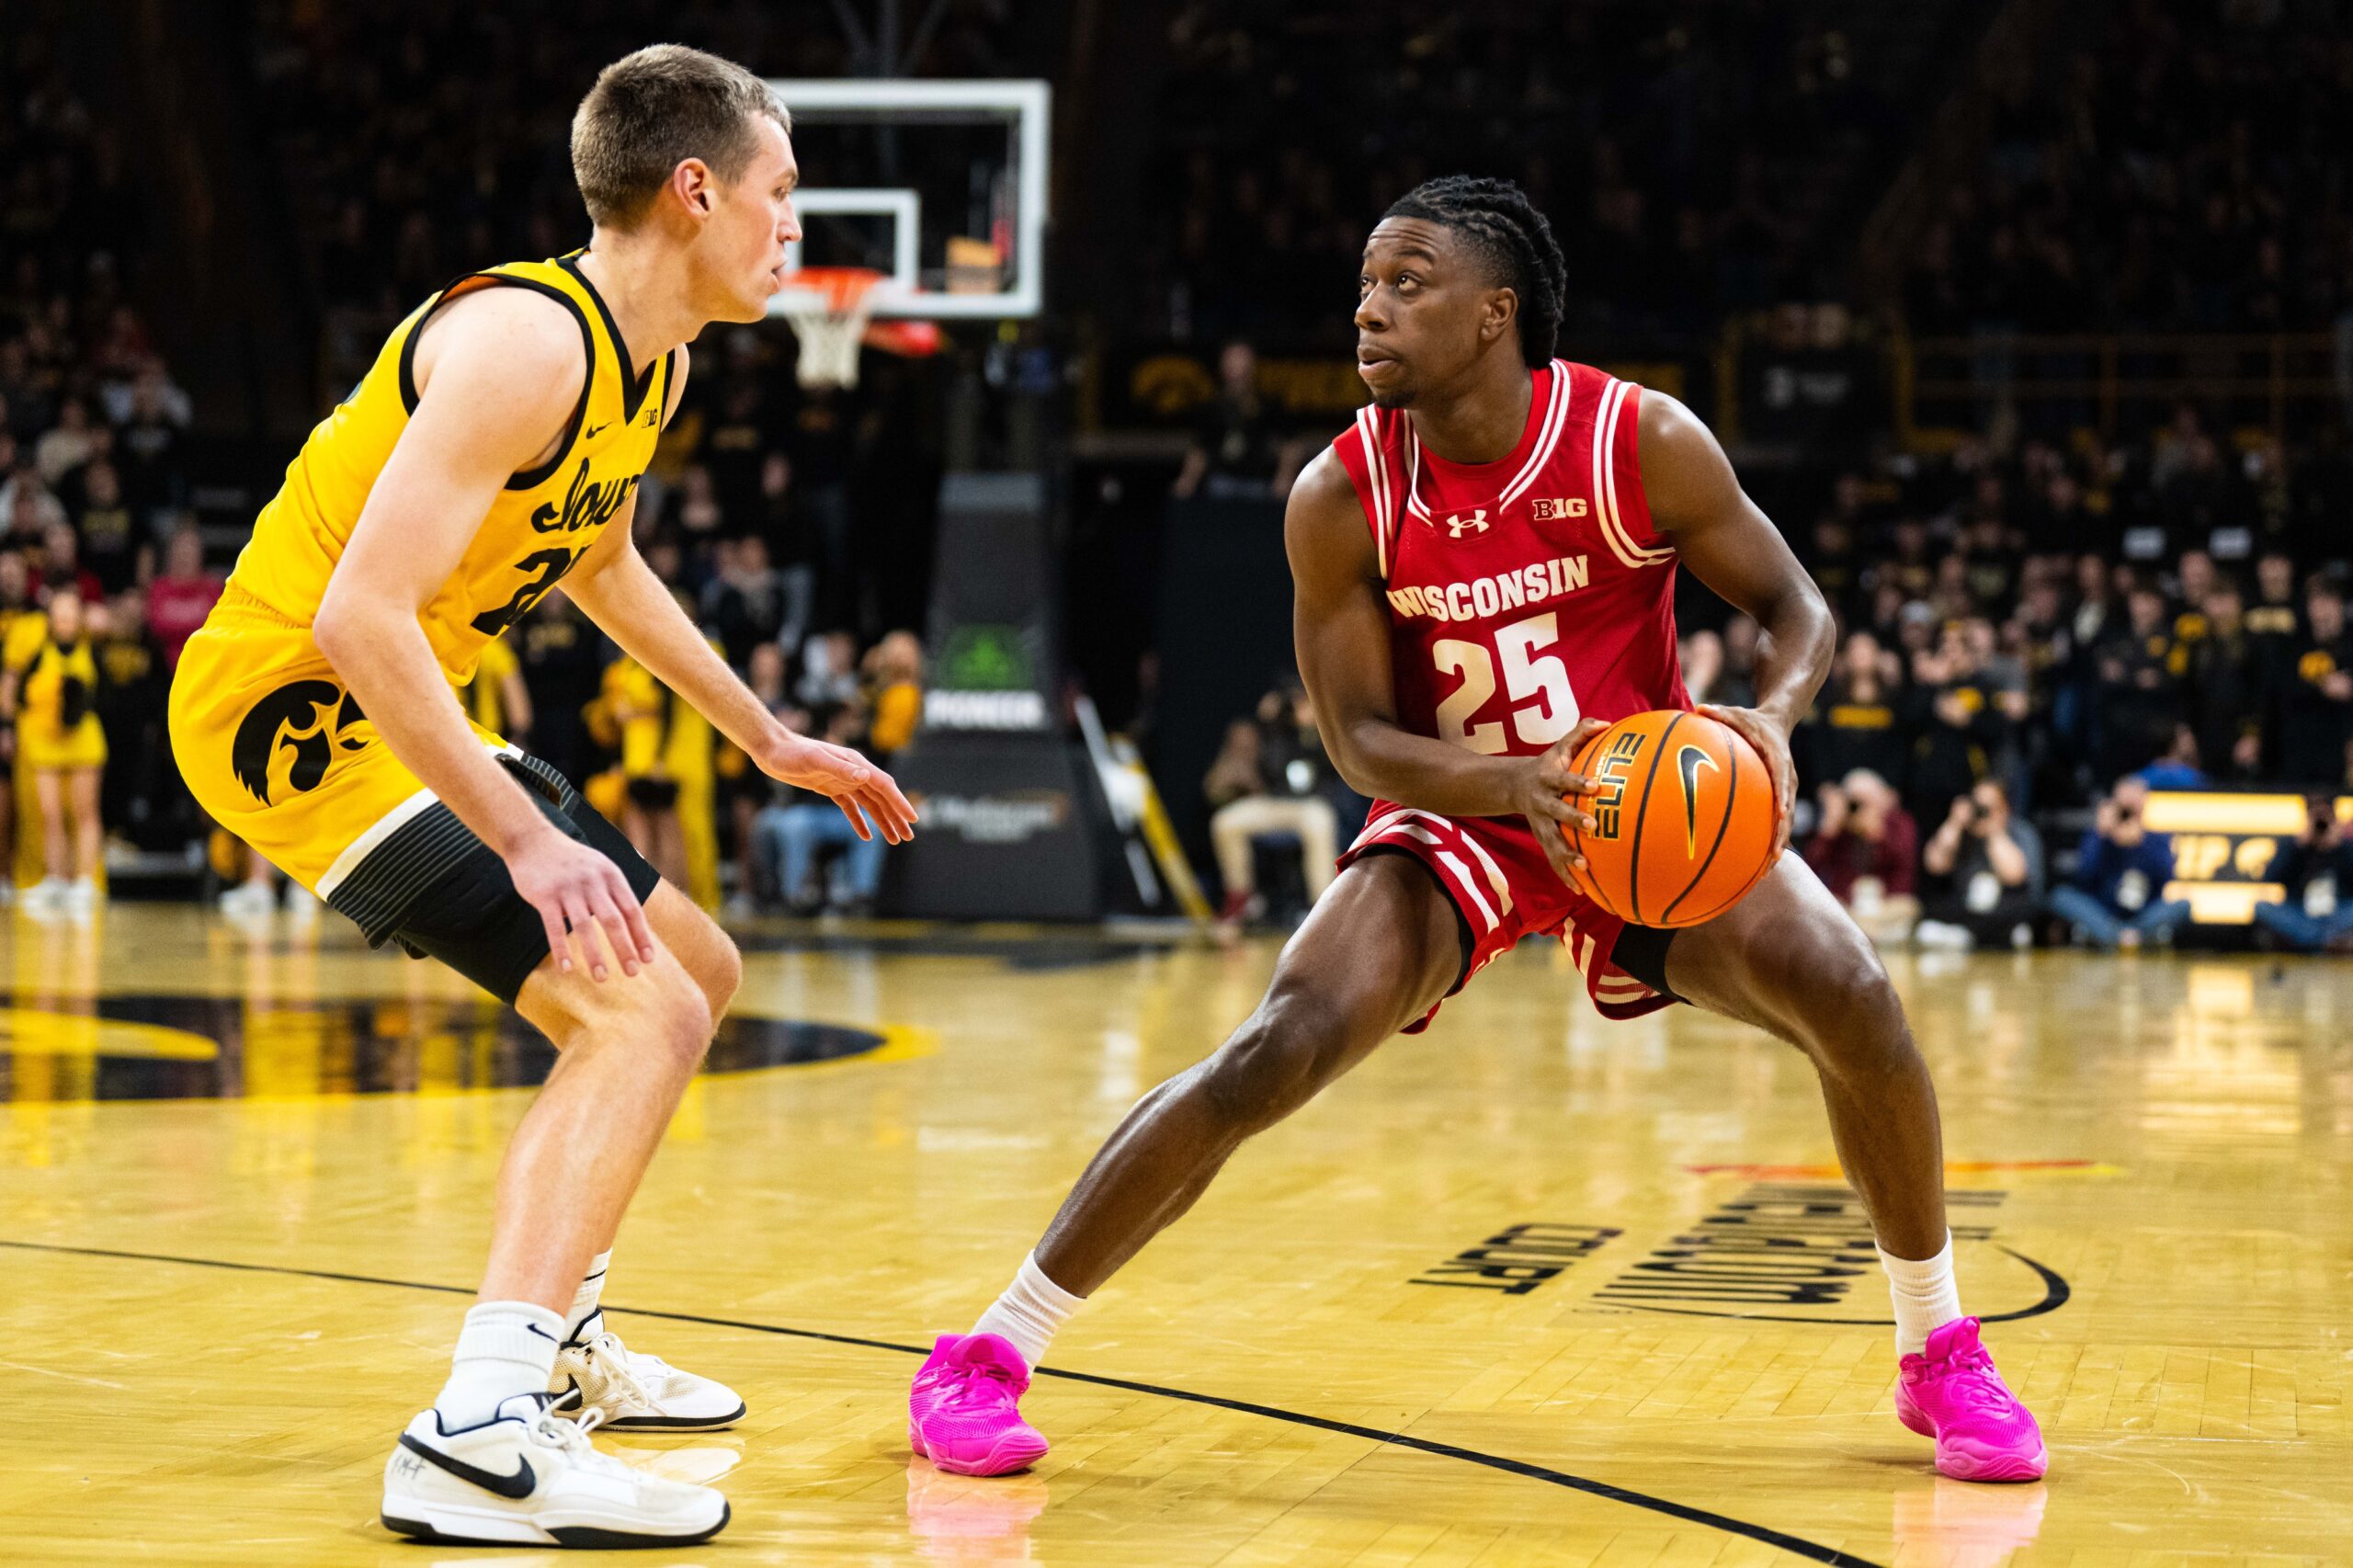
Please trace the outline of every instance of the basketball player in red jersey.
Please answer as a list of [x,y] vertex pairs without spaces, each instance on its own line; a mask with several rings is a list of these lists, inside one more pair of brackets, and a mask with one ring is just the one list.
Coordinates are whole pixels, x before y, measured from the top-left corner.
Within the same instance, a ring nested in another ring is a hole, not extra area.
[[1783,847],[1795,781],[1788,737],[1825,676],[1835,644],[1831,612],[1773,526],[1745,494],[1712,434],[1675,399],[1553,357],[1567,280],[1549,224],[1509,182],[1456,177],[1428,182],[1395,204],[1370,237],[1359,280],[1358,365],[1373,403],[1299,479],[1287,506],[1298,659],[1335,765],[1375,806],[1336,881],[1283,953],[1265,1001],[1217,1052],[1147,1094],[1098,1153],[1010,1287],[968,1335],[941,1337],[911,1391],[911,1440],[942,1468],[985,1475],[1020,1468],[1047,1449],[1016,1405],[1053,1330],[1149,1240],[1190,1208],[1241,1142],[1296,1110],[1393,1033],[1426,1028],[1442,1000],[1527,935],[1567,942],[1597,1008],[1622,1019],[1683,1001],[1764,1028],[1804,1051],[1818,1070],[1842,1166],[1867,1202],[1893,1294],[1899,1357],[1896,1410],[1906,1427],[1935,1438],[1937,1468],[1961,1480],[2034,1480],[2047,1468],[2037,1424],[2008,1392],[1960,1307],[1945,1215],[1939,1116],[1931,1080],[1875,949],[1799,858],[1785,856],[1745,899],[1710,923],[1677,931],[1628,926],[1576,890],[1583,863],[1562,835],[1591,789],[1567,760],[1603,724],[1641,710],[1691,707],[1677,667],[1672,592],[1678,562],[1759,624],[1756,707],[1704,710],[1747,738],[1774,776]]

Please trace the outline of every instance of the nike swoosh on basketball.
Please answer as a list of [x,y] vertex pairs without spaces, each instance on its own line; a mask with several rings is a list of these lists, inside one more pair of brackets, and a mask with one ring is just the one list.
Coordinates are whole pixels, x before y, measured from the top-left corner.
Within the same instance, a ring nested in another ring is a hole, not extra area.
[[518,1500],[528,1497],[536,1487],[536,1476],[527,1459],[517,1456],[517,1471],[511,1475],[500,1475],[472,1465],[431,1448],[404,1432],[400,1438],[401,1445],[415,1452],[433,1464],[461,1480],[508,1499]]

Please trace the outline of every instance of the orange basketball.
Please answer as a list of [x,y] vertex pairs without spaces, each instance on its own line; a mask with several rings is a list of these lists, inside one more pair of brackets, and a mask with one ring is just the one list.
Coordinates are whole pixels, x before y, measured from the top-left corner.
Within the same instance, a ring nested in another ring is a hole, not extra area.
[[1574,758],[1573,770],[1598,785],[1597,794],[1574,798],[1597,823],[1591,833],[1565,824],[1566,841],[1588,862],[1582,878],[1597,903],[1631,924],[1654,927],[1693,926],[1716,917],[1747,893],[1769,869],[1777,830],[1773,783],[1756,748],[1728,726],[1696,712],[1660,710],[1636,714],[1614,723],[1589,741]]

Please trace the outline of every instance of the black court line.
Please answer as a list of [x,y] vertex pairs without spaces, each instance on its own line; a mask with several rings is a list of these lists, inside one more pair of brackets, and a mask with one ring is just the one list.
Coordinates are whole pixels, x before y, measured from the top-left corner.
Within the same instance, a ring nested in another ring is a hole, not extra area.
[[[1779,1322],[1840,1326],[1895,1327],[1894,1319],[1841,1319],[1790,1314],[1777,1314],[1658,1306],[1598,1297],[1597,1304],[1613,1312],[1632,1312],[1705,1317],[1741,1322]],[[2003,1312],[1977,1314],[1982,1324],[2016,1322],[2055,1312],[2071,1301],[2072,1288],[2067,1280],[2049,1267],[2001,1244],[1991,1244],[2036,1272],[2044,1286],[2044,1296],[2031,1306]]]
[[[1165,1398],[1236,1412],[1451,1459],[1565,1488],[1754,1540],[1835,1568],[1882,1568],[1870,1560],[1762,1526],[1596,1480],[1496,1454],[1278,1407],[1113,1377],[1041,1367],[1034,1375]],[[0,1248],[177,1265],[472,1296],[472,1288],[349,1273],[171,1255],[0,1239]],[[614,1304],[608,1310],[632,1316],[728,1328],[926,1358],[928,1347],[866,1337],[699,1314],[642,1309]]]

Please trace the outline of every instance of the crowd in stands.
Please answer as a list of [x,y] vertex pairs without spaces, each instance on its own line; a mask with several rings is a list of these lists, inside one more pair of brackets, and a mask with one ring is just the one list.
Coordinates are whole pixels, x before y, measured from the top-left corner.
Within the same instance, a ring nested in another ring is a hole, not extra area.
[[88,905],[96,896],[102,824],[152,831],[153,778],[168,768],[161,741],[163,690],[177,650],[209,608],[212,589],[185,510],[189,399],[174,381],[124,289],[126,249],[139,239],[137,205],[122,199],[119,142],[96,122],[55,62],[46,29],[28,24],[0,57],[0,766],[6,767],[11,809],[0,812],[0,861],[35,890],[37,906]]
[[[1827,506],[1793,541],[1841,619],[1834,672],[1797,740],[1808,859],[1875,926],[1937,945],[2032,939],[2046,916],[2102,947],[2164,938],[2189,912],[2158,896],[2172,874],[2167,840],[2140,826],[2149,786],[2292,789],[2327,799],[2353,785],[2353,629],[2347,624],[2347,554],[2340,534],[2289,527],[2304,475],[2262,442],[2229,463],[2188,407],[2149,441],[2115,449],[2026,442],[2008,459],[1972,444],[1946,460],[1904,460],[1836,479]],[[1740,704],[1753,693],[1756,629],[1739,616],[1685,638],[1685,668],[1696,698]],[[2310,885],[2333,869],[2334,827],[2313,826],[2289,888],[2297,912],[2334,906]],[[2033,818],[2092,812],[2066,878],[2054,875]],[[2302,942],[2311,929],[2267,918],[2266,928]]]
[[2000,326],[2047,332],[2160,330],[2258,333],[2329,327],[2353,309],[2353,211],[2346,203],[2344,149],[2353,142],[2353,41],[2342,6],[2286,0],[2118,0],[2081,9],[2072,47],[2046,51],[2013,82],[1976,177],[1957,183],[1917,253],[1904,301],[1912,331],[1927,335]]

